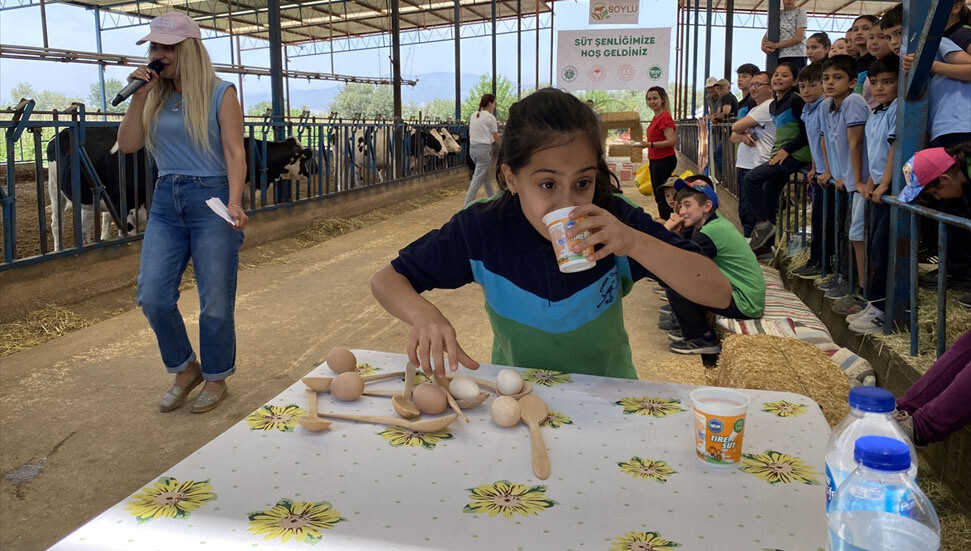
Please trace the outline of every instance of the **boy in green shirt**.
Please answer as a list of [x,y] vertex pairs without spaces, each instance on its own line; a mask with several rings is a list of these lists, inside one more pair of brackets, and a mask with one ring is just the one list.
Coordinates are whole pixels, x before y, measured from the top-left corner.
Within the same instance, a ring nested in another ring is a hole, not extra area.
[[711,258],[732,286],[732,300],[728,307],[720,310],[707,307],[691,302],[670,289],[666,292],[672,311],[673,320],[661,320],[662,325],[675,323],[679,327],[671,331],[670,336],[674,341],[670,346],[672,352],[683,354],[711,354],[720,352],[720,346],[707,317],[708,312],[735,319],[752,319],[762,317],[764,309],[766,284],[759,264],[747,241],[730,221],[717,216],[718,199],[710,180],[704,175],[695,175],[683,180],[679,180],[674,184],[677,194],[675,198],[684,227],[684,237],[698,244],[703,254]]

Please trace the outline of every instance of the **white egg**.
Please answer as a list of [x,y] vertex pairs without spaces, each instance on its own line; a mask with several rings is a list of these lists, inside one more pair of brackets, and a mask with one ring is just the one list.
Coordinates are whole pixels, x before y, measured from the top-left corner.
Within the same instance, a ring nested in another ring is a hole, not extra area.
[[453,378],[449,384],[449,391],[456,400],[461,400],[474,398],[478,396],[480,392],[478,384],[469,377],[460,375]]
[[506,395],[510,395],[518,393],[521,391],[523,384],[523,380],[520,374],[516,370],[507,368],[500,371],[497,377],[497,386],[500,394]]
[[511,427],[516,425],[520,422],[521,408],[517,400],[508,396],[499,396],[494,400],[490,409],[490,413],[493,420],[496,424],[502,427]]

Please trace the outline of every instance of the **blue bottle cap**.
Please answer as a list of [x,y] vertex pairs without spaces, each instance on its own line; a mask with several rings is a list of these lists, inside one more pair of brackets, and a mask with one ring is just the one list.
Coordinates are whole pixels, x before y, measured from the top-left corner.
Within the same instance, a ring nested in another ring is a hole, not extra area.
[[895,407],[895,399],[892,393],[885,389],[877,387],[862,386],[858,386],[851,389],[849,393],[849,404],[851,408],[857,409],[868,412],[887,413],[894,411]]
[[870,435],[861,437],[856,440],[854,450],[854,459],[859,463],[868,468],[884,471],[903,471],[909,469],[911,464],[910,448],[903,442],[899,440],[883,436]]

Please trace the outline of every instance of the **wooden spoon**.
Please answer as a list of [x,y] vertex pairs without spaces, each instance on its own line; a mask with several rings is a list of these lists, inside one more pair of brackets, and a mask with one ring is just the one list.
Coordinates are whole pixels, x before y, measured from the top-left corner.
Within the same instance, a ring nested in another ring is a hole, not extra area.
[[405,385],[401,394],[392,396],[392,404],[395,412],[401,417],[405,419],[412,419],[420,416],[420,412],[414,403],[411,398],[416,370],[415,366],[408,362],[405,372]]
[[483,391],[476,397],[463,399],[457,399],[456,402],[461,408],[466,409],[474,408],[484,402],[491,394],[487,392]]
[[[319,393],[325,393],[330,391],[330,387],[334,379],[333,377],[306,376],[301,379],[307,387]],[[391,373],[378,374],[362,377],[362,379],[365,383],[370,382],[390,379],[399,377],[405,374],[404,372],[395,372]]]
[[460,405],[456,401],[449,391],[449,382],[447,378],[435,374],[434,378],[436,382],[444,391],[449,405],[465,422],[470,423],[469,419],[463,412]]
[[395,426],[420,432],[435,432],[446,428],[458,417],[457,414],[453,414],[445,416],[415,421],[410,421],[388,416],[339,414],[326,412],[318,412],[318,417],[331,418]]
[[[501,396],[506,395],[500,393],[495,382],[475,377],[468,376],[473,380],[481,387],[484,387],[490,390],[494,393]],[[533,392],[533,386],[531,382],[527,381],[523,381],[523,386],[519,393],[507,395],[517,400]],[[450,377],[454,377],[451,374]]]
[[547,479],[550,474],[550,463],[546,447],[541,433],[539,424],[546,418],[549,412],[547,404],[540,398],[534,395],[527,395],[519,400],[521,411],[521,418],[530,428],[532,465],[534,473],[539,479]]
[[318,417],[317,410],[317,392],[308,388],[309,389],[305,389],[309,414],[299,417],[298,421],[301,427],[311,432],[321,432],[329,429],[331,422],[325,420]]

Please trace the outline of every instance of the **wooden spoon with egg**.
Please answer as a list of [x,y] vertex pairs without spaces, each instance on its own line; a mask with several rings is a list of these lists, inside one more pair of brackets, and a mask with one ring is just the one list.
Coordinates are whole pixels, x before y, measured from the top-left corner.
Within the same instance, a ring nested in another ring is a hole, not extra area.
[[434,378],[436,382],[445,392],[446,398],[450,407],[455,411],[457,415],[461,417],[466,423],[470,423],[469,418],[464,413],[461,408],[449,391],[449,380],[445,377],[435,374]]
[[[495,382],[475,377],[469,377],[482,387],[485,387],[497,395],[502,396],[506,396],[498,391],[498,387]],[[533,386],[531,382],[527,381],[523,381],[523,385],[520,392],[509,396],[517,400],[533,392]],[[454,377],[454,375],[450,375],[449,378]]]
[[[332,377],[306,376],[301,379],[307,387],[319,393],[323,393],[330,392],[330,388],[334,378]],[[390,379],[400,377],[406,373],[402,371],[389,373],[378,374],[362,377],[362,379],[365,383]]]
[[420,416],[420,412],[414,403],[411,398],[416,370],[415,366],[408,362],[405,373],[405,385],[401,394],[396,394],[392,396],[392,404],[395,412],[401,417],[405,419],[412,419]]
[[341,414],[326,412],[317,412],[318,417],[340,419],[353,421],[395,426],[420,432],[435,432],[446,428],[459,416],[456,414],[452,414],[445,416],[415,421],[409,421],[395,417],[371,415],[363,415]]

